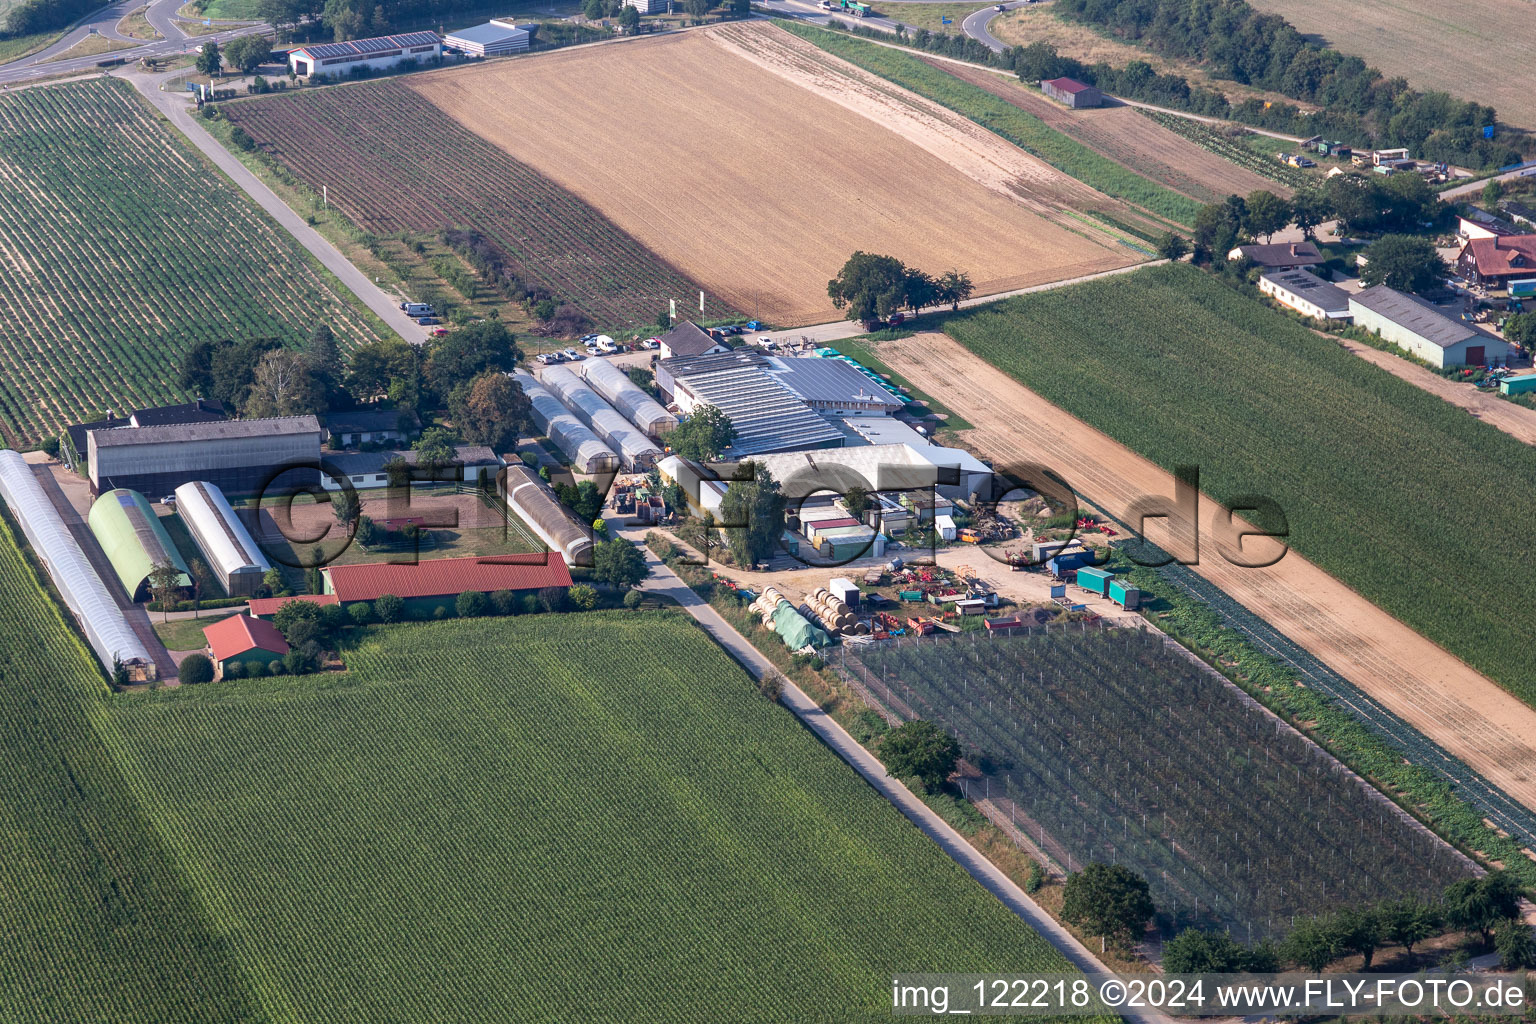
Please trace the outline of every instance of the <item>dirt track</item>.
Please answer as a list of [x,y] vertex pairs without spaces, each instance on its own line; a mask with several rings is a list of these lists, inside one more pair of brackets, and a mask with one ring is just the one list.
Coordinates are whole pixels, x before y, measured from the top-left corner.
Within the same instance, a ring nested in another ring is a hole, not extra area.
[[1114,202],[977,126],[854,68],[770,25],[735,25],[606,47],[586,48],[411,77],[410,86],[475,132],[603,211],[626,231],[738,309],[790,326],[836,319],[825,284],[854,250],[886,253],[934,273],[954,267],[968,272],[981,295],[1132,264],[1137,255],[1067,217],[1065,210]]
[[[1210,526],[1215,504],[1202,499],[1200,563],[1192,568],[1517,800],[1536,810],[1536,711],[1291,551],[1270,568],[1236,568],[1217,553]],[[945,396],[946,403],[976,426],[963,435],[974,448],[1000,462],[1009,459],[1037,461],[1057,470],[1080,493],[1118,517],[1141,495],[1173,495],[1171,475],[1083,422],[1072,417],[945,336],[926,334],[880,345],[880,359],[922,391]]]

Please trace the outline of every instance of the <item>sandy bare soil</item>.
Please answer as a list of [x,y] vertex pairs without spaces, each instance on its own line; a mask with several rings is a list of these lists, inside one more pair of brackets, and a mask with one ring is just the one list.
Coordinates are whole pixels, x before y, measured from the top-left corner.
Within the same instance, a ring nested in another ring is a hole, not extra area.
[[[1201,501],[1201,561],[1192,568],[1526,806],[1536,808],[1536,711],[1291,551],[1268,569],[1238,568],[1218,555],[1211,526],[1214,503]],[[997,460],[1016,459],[1044,463],[1065,477],[1077,491],[1115,515],[1123,515],[1133,500],[1144,495],[1173,495],[1170,474],[1050,403],[945,336],[926,334],[880,345],[880,358],[895,372],[929,394],[944,394],[948,404],[976,426],[962,435],[975,449]]]
[[825,284],[855,249],[886,253],[935,273],[952,267],[967,270],[981,295],[1136,263],[1134,252],[1095,238],[1062,211],[1114,202],[970,122],[861,71],[770,25],[734,25],[611,47],[581,49],[412,77],[409,85],[466,126],[600,209],[626,231],[739,309],[788,326],[835,319]]
[[1419,89],[1446,91],[1459,98],[1493,106],[1502,120],[1527,129],[1536,128],[1536,97],[1531,90],[1529,71],[1536,60],[1536,9],[1524,0],[1466,0],[1450,5],[1394,0],[1356,0],[1343,4],[1327,0],[1254,0],[1256,9],[1285,17],[1298,31],[1315,35],[1326,44],[1348,54],[1357,55],[1389,77],[1400,76]]
[[983,69],[930,60],[930,64],[971,83],[1027,111],[1058,130],[1073,137],[1115,161],[1202,202],[1213,202],[1233,193],[1243,195],[1261,189],[1289,197],[1292,189],[1212,153],[1125,105],[1071,111],[1018,82]]

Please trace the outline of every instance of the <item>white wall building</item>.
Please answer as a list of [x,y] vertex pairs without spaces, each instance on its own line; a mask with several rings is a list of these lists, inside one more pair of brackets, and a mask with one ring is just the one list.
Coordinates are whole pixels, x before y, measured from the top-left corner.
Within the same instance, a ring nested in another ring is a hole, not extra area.
[[444,45],[474,56],[483,57],[501,56],[526,52],[530,49],[532,36],[529,30],[508,21],[494,19],[487,23],[450,33],[443,38]]
[[1368,329],[1432,365],[1441,368],[1460,365],[1503,365],[1508,361],[1509,345],[1498,338],[1449,317],[1419,297],[1394,290],[1384,285],[1377,285],[1349,298],[1350,310],[1356,325]]
[[333,43],[308,45],[289,51],[290,70],[302,77],[316,74],[345,75],[355,67],[378,69],[393,67],[408,62],[425,62],[441,55],[441,40],[434,32],[418,32]]
[[1280,304],[1316,319],[1325,320],[1350,320],[1349,295],[1342,289],[1304,270],[1288,270],[1262,274],[1259,280],[1259,290],[1275,299]]

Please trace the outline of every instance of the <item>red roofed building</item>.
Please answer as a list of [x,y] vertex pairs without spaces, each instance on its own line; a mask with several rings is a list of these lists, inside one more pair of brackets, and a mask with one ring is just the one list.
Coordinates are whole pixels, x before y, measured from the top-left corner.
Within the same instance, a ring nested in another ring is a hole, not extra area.
[[1070,108],[1077,109],[1102,106],[1103,100],[1102,93],[1095,87],[1067,77],[1040,81],[1040,88],[1048,96]]
[[532,554],[426,560],[411,564],[364,563],[323,567],[326,594],[333,595],[343,605],[374,600],[388,593],[403,599],[408,614],[431,615],[438,606],[453,610],[455,597],[462,592],[533,591],[551,587],[569,588],[573,582],[564,558],[554,552]]
[[286,603],[295,601],[323,606],[338,604],[335,594],[310,595],[306,594],[266,598],[254,598],[249,601],[249,614],[261,619],[272,619],[280,607]]
[[203,630],[210,656],[222,677],[227,665],[233,662],[267,664],[286,655],[290,648],[280,631],[270,622],[241,613],[212,624]]
[[1472,238],[1464,245],[1457,259],[1458,271],[1465,279],[1494,288],[1506,287],[1509,281],[1536,277],[1536,233],[1485,238]]

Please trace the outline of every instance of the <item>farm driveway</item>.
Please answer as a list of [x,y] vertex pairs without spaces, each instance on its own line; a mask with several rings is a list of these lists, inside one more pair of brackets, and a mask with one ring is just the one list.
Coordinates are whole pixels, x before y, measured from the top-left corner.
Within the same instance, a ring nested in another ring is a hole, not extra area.
[[122,75],[215,165],[318,259],[321,264],[388,326],[406,340],[414,344],[426,342],[428,330],[418,325],[400,310],[396,299],[358,269],[196,122],[185,94],[164,92],[159,88],[167,76],[135,73]]
[[[1239,569],[1219,556],[1207,531],[1204,557],[1193,569],[1405,721],[1526,806],[1536,810],[1536,711],[1292,551],[1268,569]],[[1033,459],[1051,466],[1087,498],[1122,519],[1133,500],[1145,495],[1171,495],[1170,474],[1052,404],[943,335],[926,334],[880,345],[880,358],[895,372],[930,394],[943,394],[951,408],[977,426],[962,435],[974,449],[992,457]]]

